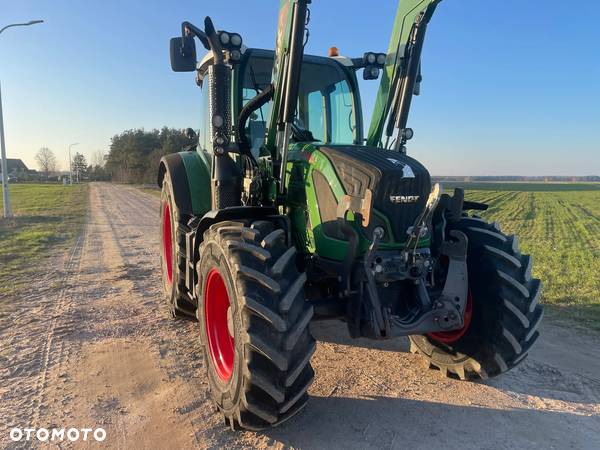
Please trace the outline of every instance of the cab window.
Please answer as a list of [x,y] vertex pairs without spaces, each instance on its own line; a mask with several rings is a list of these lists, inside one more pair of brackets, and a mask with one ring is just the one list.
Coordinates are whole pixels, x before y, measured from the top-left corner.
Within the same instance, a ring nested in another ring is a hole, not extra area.
[[[315,140],[329,144],[352,144],[358,141],[356,122],[356,109],[355,100],[346,73],[341,68],[326,61],[319,63],[307,61],[303,62],[297,112],[295,122],[298,127],[310,131]],[[272,53],[265,54],[252,52],[246,64],[242,80],[242,106],[268,85],[271,80],[273,57]],[[258,155],[258,150],[263,143],[272,103],[270,102],[253,113],[247,123],[246,131],[254,153]]]

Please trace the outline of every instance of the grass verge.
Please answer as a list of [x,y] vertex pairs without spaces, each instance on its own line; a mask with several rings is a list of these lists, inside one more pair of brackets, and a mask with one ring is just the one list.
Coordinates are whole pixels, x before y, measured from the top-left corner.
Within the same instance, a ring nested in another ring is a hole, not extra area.
[[10,196],[14,217],[10,219],[0,218],[0,300],[17,292],[31,282],[31,276],[46,267],[45,259],[69,247],[80,232],[85,220],[87,205],[87,184],[68,186],[44,184],[10,184]]
[[[555,191],[526,189],[515,191],[497,189],[489,190],[466,190],[466,198],[487,203],[490,207],[480,215],[487,220],[499,222],[503,231],[509,234],[515,234],[519,237],[522,251],[533,256],[533,275],[542,280],[542,298],[548,318],[600,332],[600,190],[589,184],[578,190],[571,185]],[[470,185],[466,184],[465,188],[470,189]]]

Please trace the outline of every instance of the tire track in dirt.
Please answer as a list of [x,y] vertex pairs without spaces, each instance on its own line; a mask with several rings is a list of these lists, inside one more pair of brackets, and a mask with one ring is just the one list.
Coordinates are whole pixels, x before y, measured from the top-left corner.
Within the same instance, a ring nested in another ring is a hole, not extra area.
[[[28,426],[41,426],[40,413],[46,402],[49,388],[53,383],[53,368],[62,366],[73,351],[66,351],[66,342],[63,338],[71,329],[73,323],[69,314],[70,304],[73,298],[68,288],[77,283],[82,251],[85,239],[85,231],[77,239],[66,256],[63,269],[43,278],[40,289],[33,289],[21,298],[22,303],[12,314],[4,318],[9,323],[0,325],[2,344],[6,343],[13,350],[0,373],[2,384],[0,390],[3,404],[16,403],[15,416],[11,417],[3,407],[0,411],[2,418],[0,428],[4,438],[8,433],[8,429],[25,419]],[[52,284],[51,290],[45,287]]]
[[39,422],[40,410],[45,403],[48,385],[49,372],[51,365],[63,366],[67,353],[73,353],[65,351],[65,340],[60,339],[72,330],[72,321],[70,315],[70,309],[71,294],[67,291],[70,284],[78,285],[80,273],[81,256],[85,241],[86,234],[85,230],[77,238],[65,268],[65,275],[60,284],[52,313],[53,318],[48,330],[42,352],[42,361],[35,389],[37,395],[33,401],[32,423],[37,426],[41,426]]
[[[101,448],[347,448],[470,448],[595,448],[600,439],[600,379],[600,353],[597,336],[579,336],[554,326],[544,327],[538,346],[522,366],[498,379],[483,383],[466,383],[442,377],[439,372],[429,371],[418,356],[409,354],[405,339],[382,342],[348,339],[344,324],[329,322],[315,323],[311,330],[320,341],[313,360],[316,374],[309,403],[299,415],[277,428],[262,433],[232,432],[224,427],[209,398],[198,346],[198,326],[193,322],[169,320],[161,295],[158,253],[158,199],[129,187],[94,183],[90,188],[90,210],[84,233],[72,250],[74,257],[57,261],[51,276],[33,285],[31,292],[13,300],[20,313],[0,317],[0,344],[14,349],[1,355],[0,418],[8,426],[29,426],[34,419],[38,426],[104,427],[108,436]],[[0,446],[8,445],[3,430]],[[95,447],[79,442],[77,447]]]

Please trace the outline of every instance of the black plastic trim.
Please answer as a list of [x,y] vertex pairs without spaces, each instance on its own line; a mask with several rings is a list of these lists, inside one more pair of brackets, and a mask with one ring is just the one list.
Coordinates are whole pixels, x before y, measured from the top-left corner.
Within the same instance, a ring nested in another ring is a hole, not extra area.
[[248,219],[252,220],[274,216],[278,216],[278,212],[277,208],[271,207],[239,206],[235,206],[216,210],[212,210],[206,213],[200,220],[196,229],[197,241],[201,240],[204,233],[212,224],[224,221],[240,219]]

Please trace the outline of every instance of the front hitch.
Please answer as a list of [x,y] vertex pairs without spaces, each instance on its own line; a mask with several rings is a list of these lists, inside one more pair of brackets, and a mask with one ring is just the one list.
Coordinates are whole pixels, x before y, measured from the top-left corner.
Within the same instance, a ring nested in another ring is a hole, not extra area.
[[441,254],[447,256],[449,260],[448,272],[445,284],[439,301],[447,301],[453,303],[459,314],[460,324],[453,328],[459,328],[463,325],[462,320],[466,307],[468,292],[468,277],[466,257],[467,258],[468,239],[466,235],[460,231],[452,230],[449,235],[456,241],[443,241],[441,248]]
[[396,316],[390,316],[390,337],[403,336],[460,329],[463,325],[463,319],[467,301],[468,287],[468,277],[466,259],[467,255],[468,239],[465,234],[459,231],[453,231],[449,234],[455,241],[445,241],[442,246],[441,253],[449,258],[448,274],[440,297],[431,301],[423,284],[423,280],[419,281],[421,288],[417,290],[418,295],[427,297],[420,299],[422,305],[430,301],[432,309],[422,315],[418,320],[407,323]]
[[[426,287],[426,277],[422,275],[417,278],[412,278],[416,287],[415,291],[423,312],[417,316],[408,320],[392,314],[390,309],[384,306],[379,296],[376,279],[373,273],[373,261],[378,248],[379,236],[374,232],[372,244],[365,255],[363,267],[363,288],[359,289],[360,303],[364,307],[358,311],[363,311],[363,323],[360,330],[360,335],[376,339],[449,331],[461,328],[464,324],[463,319],[467,301],[468,289],[467,257],[468,239],[464,233],[454,230],[449,233],[452,240],[444,241],[440,249],[441,254],[448,258],[448,268],[446,280],[440,296],[436,298],[431,298]],[[409,280],[410,268],[404,268],[402,279]]]

